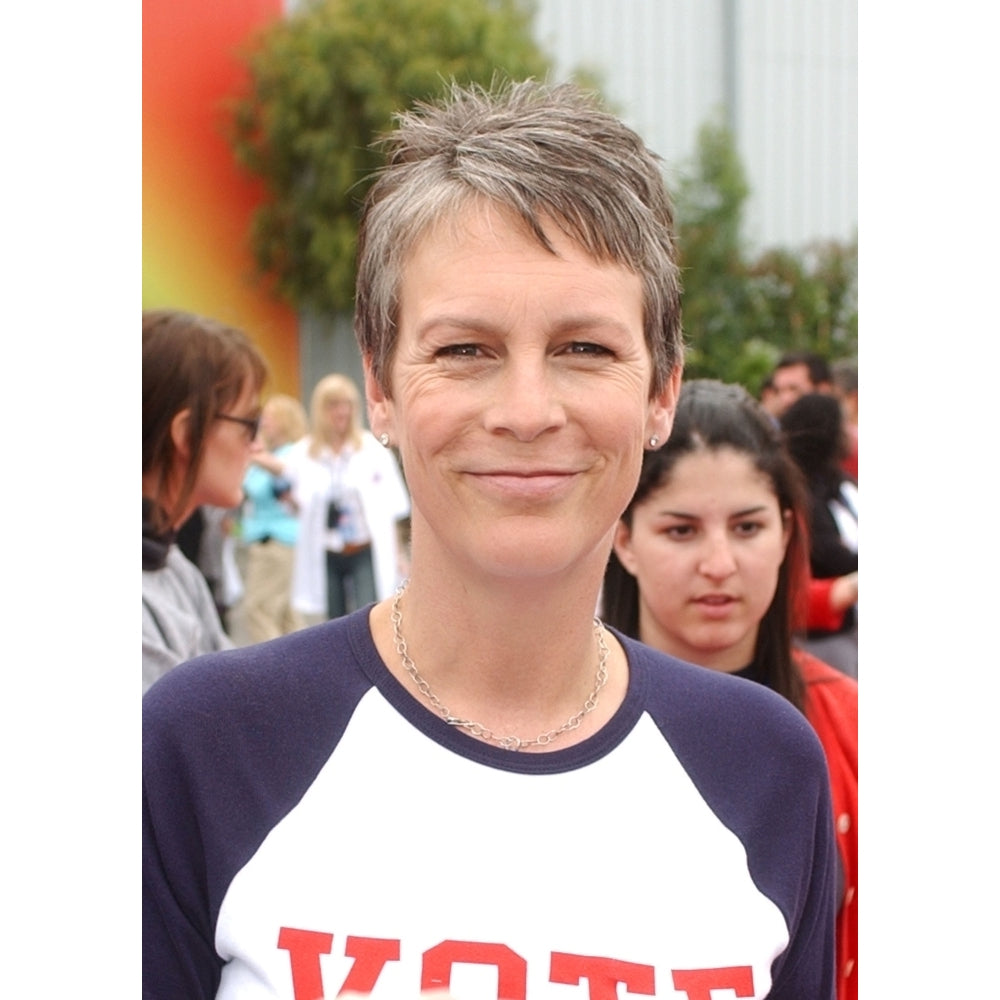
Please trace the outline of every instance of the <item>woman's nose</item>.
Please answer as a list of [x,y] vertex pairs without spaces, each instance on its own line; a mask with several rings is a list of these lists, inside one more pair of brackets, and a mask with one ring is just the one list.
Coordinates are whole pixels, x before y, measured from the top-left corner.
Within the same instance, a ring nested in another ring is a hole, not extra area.
[[707,536],[699,568],[704,575],[713,579],[723,579],[735,572],[736,563],[729,540],[721,535]]
[[493,387],[493,394],[485,415],[487,429],[494,431],[507,431],[520,440],[532,440],[544,432],[564,425],[566,421],[565,412],[553,374],[549,371],[544,359],[524,359],[510,358],[505,363],[503,371]]

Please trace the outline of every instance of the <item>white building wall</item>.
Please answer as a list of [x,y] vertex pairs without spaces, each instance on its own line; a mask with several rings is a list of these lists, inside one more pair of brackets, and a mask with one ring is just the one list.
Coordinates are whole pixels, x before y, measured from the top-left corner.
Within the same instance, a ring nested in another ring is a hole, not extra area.
[[749,243],[759,248],[779,246],[799,247],[819,239],[851,240],[857,229],[857,0],[537,0],[536,36],[555,60],[557,76],[564,77],[581,65],[600,72],[604,91],[616,109],[667,162],[667,179],[675,179],[693,157],[698,128],[715,113],[727,113],[750,185],[745,231]]

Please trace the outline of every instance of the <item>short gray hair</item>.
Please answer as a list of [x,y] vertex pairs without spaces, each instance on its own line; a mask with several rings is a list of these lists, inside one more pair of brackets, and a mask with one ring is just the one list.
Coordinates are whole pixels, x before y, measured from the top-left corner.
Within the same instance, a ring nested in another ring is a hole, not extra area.
[[453,83],[441,103],[423,103],[395,117],[397,128],[380,141],[388,160],[367,195],[359,231],[355,331],[362,354],[370,358],[375,379],[387,394],[391,393],[389,373],[396,344],[399,294],[405,260],[419,238],[437,221],[456,216],[468,203],[483,199],[508,208],[519,216],[542,245],[552,252],[542,221],[549,218],[595,259],[620,264],[642,278],[645,338],[653,360],[652,396],[659,393],[683,357],[679,277],[673,231],[673,209],[664,184],[660,160],[633,130],[601,107],[596,97],[572,84],[549,85],[530,80],[498,84],[489,90],[475,84],[465,88]]

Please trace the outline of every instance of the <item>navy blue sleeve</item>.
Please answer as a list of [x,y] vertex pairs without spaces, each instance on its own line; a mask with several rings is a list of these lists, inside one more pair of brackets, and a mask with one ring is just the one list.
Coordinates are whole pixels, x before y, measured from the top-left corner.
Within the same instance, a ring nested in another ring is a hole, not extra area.
[[835,835],[828,772],[821,743],[806,718],[784,699],[759,684],[665,657],[625,638],[634,667],[653,672],[670,670],[669,684],[652,684],[651,712],[682,764],[715,814],[744,843],[753,882],[780,907],[790,932],[789,945],[772,967],[773,983],[768,1000],[832,1000],[835,992],[835,922],[837,878]]
[[350,650],[349,623],[342,619],[258,645],[204,656],[177,667],[154,684],[143,698],[143,993],[145,1000],[207,1000],[216,994],[223,964],[213,948],[216,921],[227,887],[275,824],[297,803],[334,749],[357,703],[371,684],[352,662],[332,663],[336,650]]

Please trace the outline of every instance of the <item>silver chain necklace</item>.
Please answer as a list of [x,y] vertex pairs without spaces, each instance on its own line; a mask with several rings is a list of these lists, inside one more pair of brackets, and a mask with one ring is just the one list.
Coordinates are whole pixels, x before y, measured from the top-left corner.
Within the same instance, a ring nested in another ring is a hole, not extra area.
[[406,642],[401,631],[402,617],[399,604],[409,582],[405,581],[397,590],[391,608],[394,644],[403,666],[420,692],[430,703],[446,723],[465,730],[474,736],[508,750],[517,751],[526,747],[548,745],[564,733],[577,728],[584,716],[593,711],[597,707],[599,694],[608,680],[607,663],[610,651],[605,641],[603,623],[596,616],[593,621],[599,648],[599,655],[594,688],[586,700],[582,709],[558,729],[548,731],[531,740],[523,740],[515,736],[498,736],[490,729],[476,722],[455,717],[439,699],[418,671],[407,651]]

